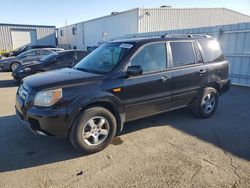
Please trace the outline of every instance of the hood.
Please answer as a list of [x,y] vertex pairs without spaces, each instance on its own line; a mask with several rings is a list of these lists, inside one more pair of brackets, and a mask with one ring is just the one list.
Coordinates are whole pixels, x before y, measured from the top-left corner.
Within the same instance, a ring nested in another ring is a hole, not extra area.
[[9,58],[4,58],[0,59],[0,63],[9,63],[19,59],[15,58],[17,57],[7,57]]
[[24,84],[24,85],[32,90],[38,90],[54,88],[61,87],[67,87],[73,85],[82,84],[86,84],[92,82],[100,81],[103,79],[103,75],[89,73],[69,68],[63,68],[65,69],[61,69],[38,74],[27,77],[23,80]]

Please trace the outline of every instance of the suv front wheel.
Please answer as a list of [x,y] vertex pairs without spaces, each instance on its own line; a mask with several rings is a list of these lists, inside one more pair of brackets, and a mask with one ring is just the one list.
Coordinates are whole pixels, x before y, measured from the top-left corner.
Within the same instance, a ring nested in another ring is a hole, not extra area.
[[113,114],[108,110],[102,107],[93,107],[86,110],[81,114],[77,117],[72,126],[70,134],[70,138],[71,142],[76,149],[81,152],[88,153],[94,153],[99,151],[103,149],[108,146],[113,139],[115,135],[117,127],[116,120]]
[[208,118],[212,116],[215,112],[217,108],[218,102],[218,94],[217,90],[211,87],[207,87],[197,96],[193,103],[191,108],[193,112],[197,117],[204,118]]

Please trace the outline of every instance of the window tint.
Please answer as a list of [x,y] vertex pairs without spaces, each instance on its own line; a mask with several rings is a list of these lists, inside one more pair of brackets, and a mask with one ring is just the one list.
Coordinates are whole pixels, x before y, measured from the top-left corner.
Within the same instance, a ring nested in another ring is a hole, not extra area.
[[34,56],[39,55],[37,50],[32,50],[28,51],[24,53],[22,53],[26,56]]
[[218,40],[200,40],[199,42],[201,46],[204,53],[204,61],[206,62],[210,62],[223,61],[224,59],[224,57],[222,51],[218,42],[216,41]]
[[50,54],[51,53],[53,53],[51,51],[47,50],[41,50],[41,54],[42,56],[46,56]]
[[87,51],[78,51],[76,52],[77,58],[77,62],[78,62],[83,59],[83,58],[89,54]]
[[132,59],[131,64],[132,65],[140,65],[142,68],[143,72],[148,72],[162,70],[166,69],[167,62],[166,53],[166,44],[164,43],[155,43],[157,44],[152,44],[148,45],[145,47]]
[[75,58],[74,54],[75,56],[74,52],[67,52],[69,53],[64,53],[57,58],[58,61],[63,64],[71,64],[75,62]]
[[195,63],[195,59],[192,42],[170,42],[171,49],[172,53],[173,63],[173,67],[177,67],[187,65],[193,64]]

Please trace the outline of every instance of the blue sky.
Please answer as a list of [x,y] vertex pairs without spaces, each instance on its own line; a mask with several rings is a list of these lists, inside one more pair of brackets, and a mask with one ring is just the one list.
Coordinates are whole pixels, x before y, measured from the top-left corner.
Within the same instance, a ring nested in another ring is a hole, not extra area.
[[1,7],[0,16],[0,23],[34,24],[50,25],[54,25],[58,27],[65,25],[65,21],[66,19],[68,24],[71,24],[91,19],[102,16],[107,15],[114,11],[122,11],[138,7],[143,7],[148,8],[155,7],[159,7],[162,5],[170,5],[176,8],[199,7],[225,7],[231,9],[250,15],[250,0],[204,0],[206,1],[198,0],[178,0],[174,1],[166,0],[70,0],[24,0],[0,0]]

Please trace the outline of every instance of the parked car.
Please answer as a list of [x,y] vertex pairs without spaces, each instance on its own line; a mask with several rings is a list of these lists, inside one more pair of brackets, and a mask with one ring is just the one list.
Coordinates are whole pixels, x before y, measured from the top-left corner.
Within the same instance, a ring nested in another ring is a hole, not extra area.
[[131,39],[111,42],[104,44],[87,56],[72,68],[67,68],[36,75],[24,79],[16,94],[16,113],[20,120],[38,134],[69,137],[74,147],[83,152],[92,153],[104,149],[123,128],[124,123],[130,121],[161,113],[179,108],[189,107],[198,118],[209,118],[214,114],[217,108],[219,95],[227,91],[230,85],[228,61],[224,57],[217,40],[207,36],[193,35],[179,35],[175,36],[164,36],[160,38]]
[[7,52],[3,54],[4,56],[9,57],[13,56],[17,56],[22,53],[29,50],[33,49],[46,48],[56,48],[55,46],[49,45],[28,45],[24,46],[10,52]]
[[81,50],[67,50],[65,51],[61,51],[55,52],[43,58],[39,61],[33,61],[27,64],[20,66],[13,71],[12,75],[18,82],[22,80],[23,78],[33,74],[39,73],[51,70],[67,67],[71,67],[81,60],[87,55],[89,54],[89,52]]
[[54,52],[58,51],[62,51],[64,49],[58,48],[46,48],[42,49],[33,49],[22,53],[15,57],[11,57],[0,60],[0,70],[8,71],[9,70],[13,71],[15,69],[19,66],[24,64],[28,62],[35,61],[39,60],[45,57]]

